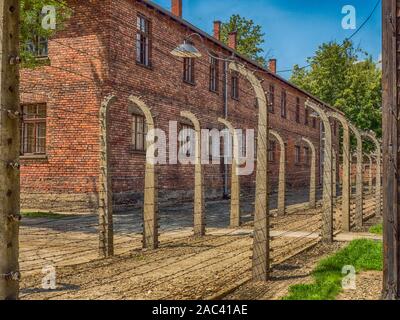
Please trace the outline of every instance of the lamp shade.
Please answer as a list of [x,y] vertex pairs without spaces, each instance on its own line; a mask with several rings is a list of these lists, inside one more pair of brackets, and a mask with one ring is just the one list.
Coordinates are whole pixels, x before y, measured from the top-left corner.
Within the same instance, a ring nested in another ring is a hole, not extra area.
[[184,43],[180,45],[171,52],[172,55],[175,56],[185,58],[198,58],[202,56],[201,54],[195,46],[189,43],[185,42]]

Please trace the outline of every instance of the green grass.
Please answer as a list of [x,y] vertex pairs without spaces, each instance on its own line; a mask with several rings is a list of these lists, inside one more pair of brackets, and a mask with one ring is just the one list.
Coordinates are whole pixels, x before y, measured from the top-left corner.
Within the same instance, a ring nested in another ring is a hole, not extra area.
[[71,215],[61,214],[49,212],[23,212],[20,214],[24,217],[29,218],[41,218],[58,219],[74,217],[77,215]]
[[289,287],[289,294],[283,300],[334,300],[342,290],[342,280],[344,276],[342,273],[342,268],[347,265],[354,266],[357,273],[369,270],[382,270],[383,266],[382,243],[369,240],[353,240],[350,244],[333,255],[320,261],[312,274],[314,281],[312,284],[302,284]]
[[383,225],[382,223],[371,227],[369,230],[370,233],[381,235],[383,234]]

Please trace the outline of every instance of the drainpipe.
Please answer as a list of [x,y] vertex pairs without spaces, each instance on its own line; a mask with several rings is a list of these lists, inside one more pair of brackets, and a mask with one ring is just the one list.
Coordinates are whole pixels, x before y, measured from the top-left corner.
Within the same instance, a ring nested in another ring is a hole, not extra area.
[[[228,117],[228,61],[225,61],[224,64],[224,117],[227,121]],[[223,192],[223,196],[224,200],[229,198],[228,183],[228,172],[229,168],[224,157],[224,181]]]

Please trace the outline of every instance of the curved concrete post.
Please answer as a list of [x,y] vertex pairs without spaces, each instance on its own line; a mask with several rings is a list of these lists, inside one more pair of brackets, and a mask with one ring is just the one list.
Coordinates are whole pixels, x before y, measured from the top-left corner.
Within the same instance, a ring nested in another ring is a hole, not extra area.
[[313,143],[308,139],[302,136],[302,140],[308,144],[310,148],[311,152],[311,156],[310,177],[310,188],[309,207],[312,208],[316,208],[316,149]]
[[365,132],[362,134],[364,137],[369,139],[375,144],[376,148],[376,188],[375,193],[376,193],[375,197],[376,205],[376,215],[379,216],[382,214],[381,199],[381,161],[382,157],[381,148],[381,144],[379,140],[377,138],[374,132],[370,131],[372,132]]
[[337,195],[337,158],[336,153],[333,149],[332,154],[332,188],[333,202],[336,203]]
[[373,156],[371,155],[365,155],[366,159],[367,157],[369,167],[368,174],[368,190],[369,194],[372,194],[373,190],[373,181],[372,172],[373,160]]
[[325,133],[324,156],[323,184],[323,216],[322,237],[323,241],[329,243],[333,242],[333,202],[332,173],[333,169],[332,164],[332,131],[329,119],[327,115],[323,109],[319,106],[313,103],[308,99],[305,104],[307,108],[311,109],[318,114],[322,121],[324,125]]
[[181,117],[185,118],[191,121],[193,124],[195,132],[195,179],[194,202],[194,236],[201,237],[205,235],[204,198],[204,191],[203,176],[201,160],[201,130],[200,123],[197,118],[193,113],[186,111],[181,111]]
[[328,115],[329,117],[334,118],[340,122],[343,128],[343,146],[342,144],[343,152],[343,167],[342,190],[342,228],[344,232],[349,232],[351,228],[350,215],[351,182],[350,167],[351,162],[350,139],[350,131],[349,124],[347,120],[343,115],[336,112],[329,112]]
[[116,97],[112,94],[105,98],[101,104],[99,116],[100,136],[100,170],[98,191],[99,205],[98,203],[99,211],[99,255],[106,258],[114,255],[113,227],[112,184],[110,157],[110,143],[109,139],[110,135],[109,131],[110,129],[109,112],[110,106],[116,101]]
[[270,245],[269,222],[268,189],[268,163],[267,159],[268,141],[268,121],[267,98],[260,82],[255,75],[243,66],[233,62],[228,65],[231,70],[238,72],[245,77],[251,84],[255,92],[258,104],[259,115],[258,116],[258,134],[257,155],[256,188],[254,224],[254,239],[252,263],[252,272],[253,280],[258,281],[265,281],[269,278],[270,268]]
[[230,122],[222,118],[218,118],[218,122],[224,124],[228,129],[233,138],[233,156],[231,178],[231,200],[230,223],[230,227],[235,228],[240,226],[240,182],[238,173],[239,155],[239,142],[236,130]]
[[146,144],[147,144],[147,148],[145,172],[144,198],[143,219],[143,248],[155,250],[159,246],[158,238],[158,206],[156,182],[156,177],[154,159],[154,154],[149,154],[149,147],[155,143],[155,137],[153,133],[154,128],[154,120],[149,107],[138,97],[134,96],[130,96],[129,101],[139,108],[144,115],[149,134],[148,133]]
[[286,210],[285,202],[286,184],[286,161],[285,144],[282,138],[279,133],[273,130],[270,130],[269,133],[271,135],[279,142],[280,148],[280,156],[279,175],[278,198],[278,215],[284,215]]
[[363,148],[362,137],[360,132],[353,124],[349,122],[349,127],[355,136],[357,141],[357,146],[356,155],[357,159],[356,172],[356,189],[355,212],[355,223],[356,227],[361,227],[363,224],[363,192],[364,194],[363,187]]

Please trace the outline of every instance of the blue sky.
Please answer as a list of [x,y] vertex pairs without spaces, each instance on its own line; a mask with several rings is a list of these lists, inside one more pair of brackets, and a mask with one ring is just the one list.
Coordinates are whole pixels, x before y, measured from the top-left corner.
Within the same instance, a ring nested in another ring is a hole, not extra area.
[[[324,1],[318,0],[183,0],[183,14],[185,19],[208,33],[212,33],[212,21],[217,20],[226,21],[233,14],[238,14],[252,19],[258,24],[262,25],[266,34],[264,48],[265,52],[278,59],[278,71],[290,68],[295,64],[304,65],[307,57],[311,56],[322,42],[333,40],[341,41],[352,34],[355,30],[343,30],[341,22],[343,17],[342,8],[346,5],[352,5],[356,8],[357,28],[361,25],[370,13],[378,0],[328,0]],[[355,43],[373,55],[374,59],[378,60],[381,50],[381,6],[379,5],[372,18],[353,39]],[[165,8],[170,9],[172,0],[154,0]],[[289,77],[291,73],[281,73],[285,77]]]

